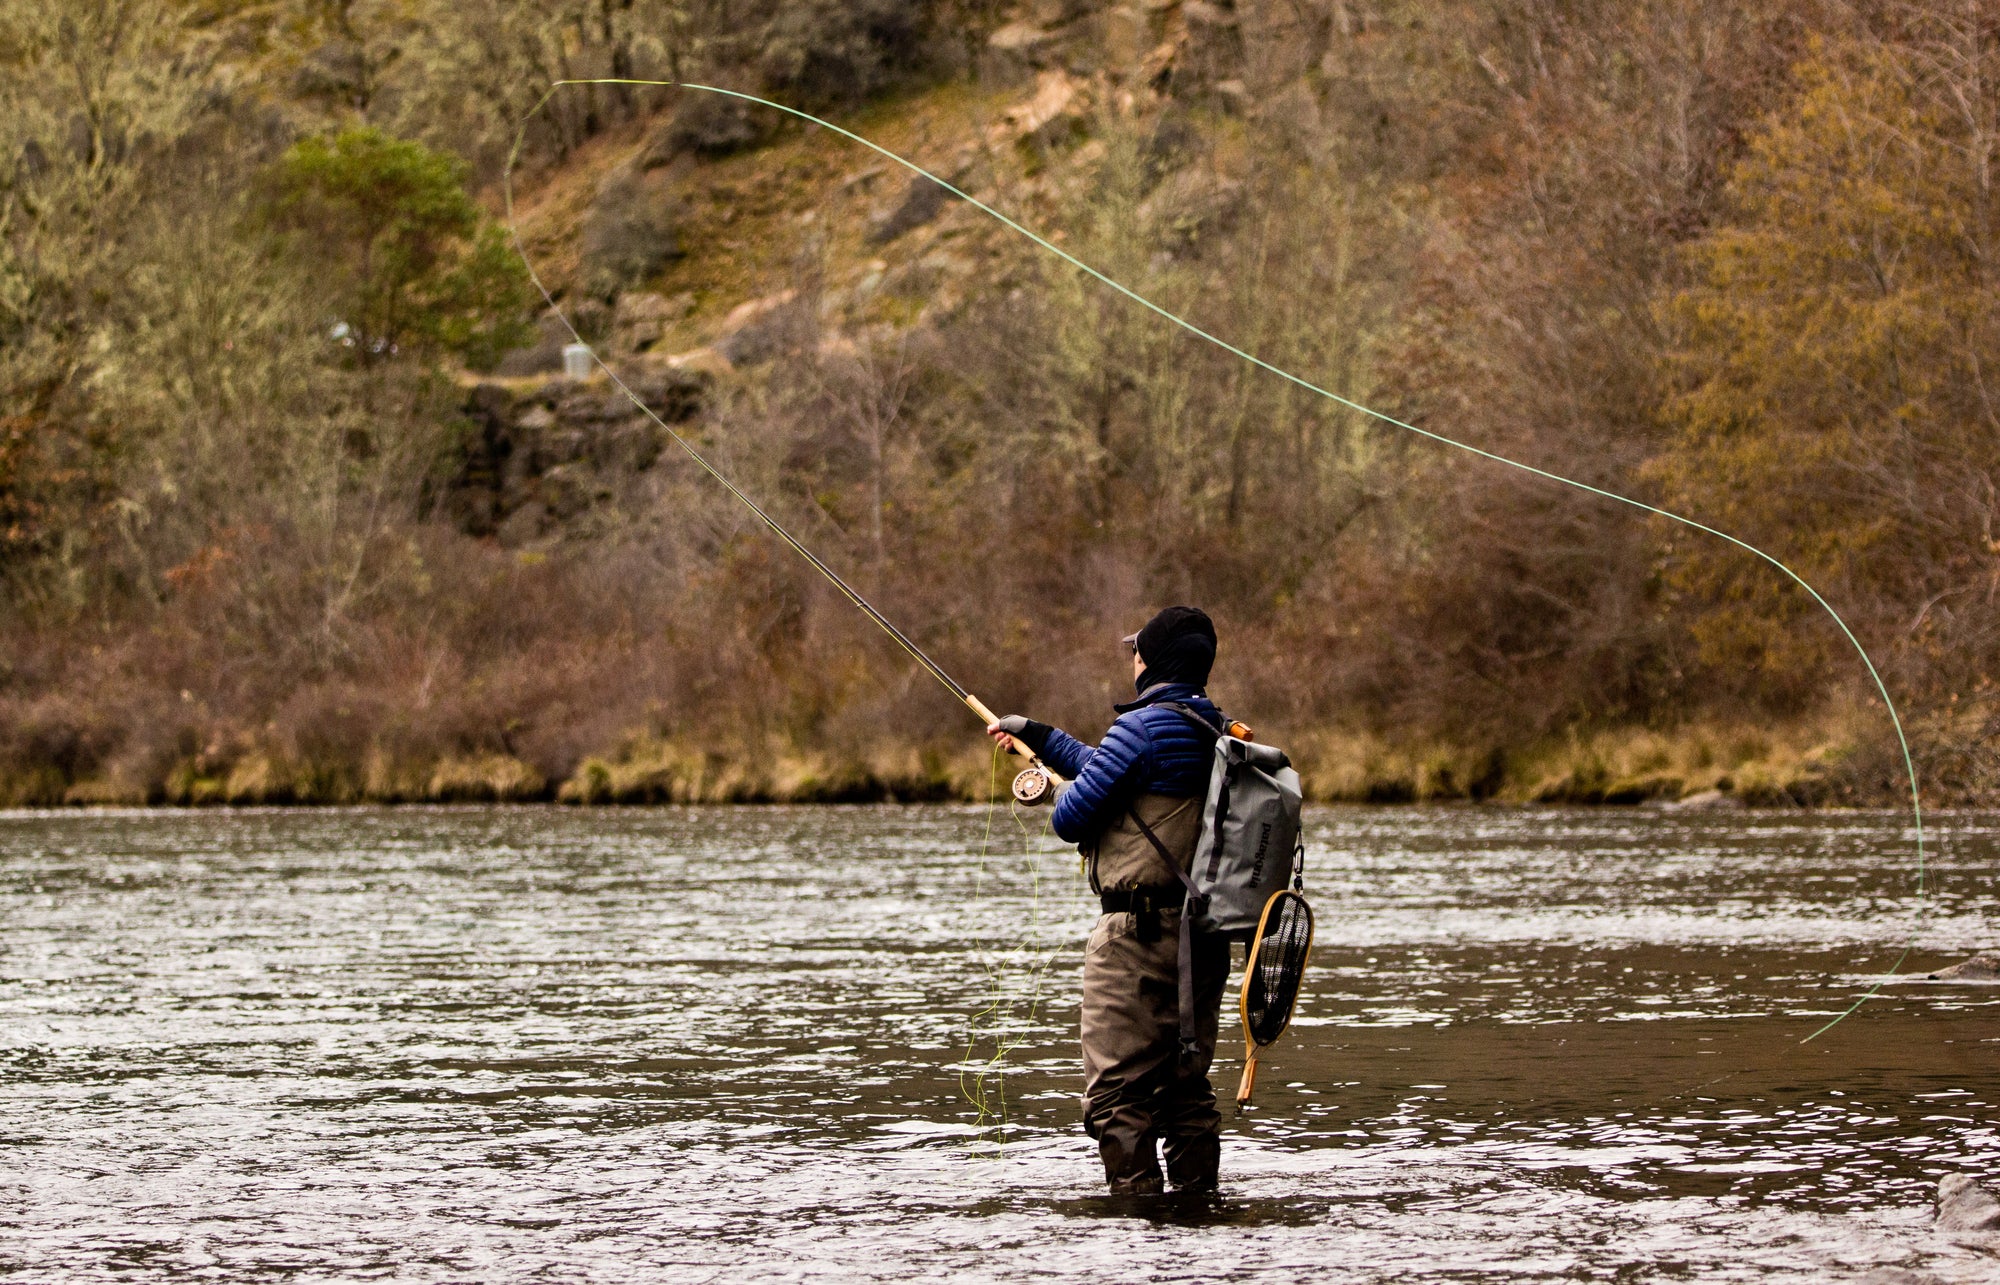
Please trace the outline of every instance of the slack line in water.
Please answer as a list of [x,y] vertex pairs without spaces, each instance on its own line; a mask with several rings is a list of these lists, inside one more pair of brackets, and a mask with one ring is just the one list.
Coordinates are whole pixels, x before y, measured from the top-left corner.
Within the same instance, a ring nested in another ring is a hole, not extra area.
[[[1779,558],[1738,537],[1672,511],[1517,460],[1406,422],[1308,381],[1214,335],[1129,288],[949,182],[871,140],[807,112],[749,93],[696,83],[628,78],[557,79],[520,120],[503,176],[506,219],[514,245],[543,299],[580,345],[584,340],[537,275],[520,236],[514,210],[512,180],[529,124],[555,94],[566,88],[591,85],[674,88],[722,96],[765,107],[840,135],[927,180],[1119,294],[1170,323],[1252,365],[1320,397],[1388,425],[1528,474],[1686,526],[1746,551],[1776,569],[1820,606],[1855,650],[1890,718],[1906,770],[1915,829],[1917,911],[1924,908],[1927,876],[1921,799],[1913,758],[1899,712],[1872,658],[1842,616],[1812,585]],[[988,709],[918,649],[904,634],[718,471],[623,383],[592,347],[592,358],[629,400],[670,435],[680,447],[900,644],[913,658],[989,724],[996,720]],[[1825,1033],[1878,994],[1884,981],[1898,973],[1912,949],[1907,944],[1889,971],[1848,1008],[1803,1038],[1806,1043]],[[1022,775],[1026,788],[1033,790],[1032,772],[1047,772],[1022,744],[1009,746],[1036,764]]]

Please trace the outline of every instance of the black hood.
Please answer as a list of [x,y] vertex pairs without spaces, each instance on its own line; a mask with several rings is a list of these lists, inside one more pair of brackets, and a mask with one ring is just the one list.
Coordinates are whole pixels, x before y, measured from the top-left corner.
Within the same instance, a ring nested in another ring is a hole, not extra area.
[[1132,638],[1145,667],[1135,681],[1135,689],[1141,693],[1154,686],[1165,683],[1183,684],[1199,688],[1206,686],[1216,655],[1217,644],[1214,627],[1206,613],[1194,607],[1172,606],[1160,612]]

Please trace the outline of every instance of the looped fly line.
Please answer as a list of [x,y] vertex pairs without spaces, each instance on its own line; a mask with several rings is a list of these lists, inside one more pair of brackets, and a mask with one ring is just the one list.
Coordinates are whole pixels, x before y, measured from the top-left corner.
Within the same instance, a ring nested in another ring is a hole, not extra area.
[[[1913,757],[1898,709],[1872,658],[1842,616],[1810,583],[1776,556],[1729,533],[1649,503],[1546,470],[1415,425],[1352,400],[1283,369],[1216,336],[1145,297],[937,175],[862,136],[797,108],[744,92],[688,82],[622,78],[556,80],[520,121],[503,177],[505,208],[510,235],[539,293],[579,344],[584,342],[534,270],[521,239],[515,217],[512,180],[529,123],[560,89],[589,85],[676,88],[722,96],[772,109],[842,136],[929,181],[1122,296],[1194,336],[1304,390],[1390,426],[1507,467],[1678,523],[1744,550],[1778,570],[1823,609],[1857,653],[1890,717],[1907,773],[1915,828],[1917,899],[1921,909],[1926,889],[1925,843],[1920,793]],[[691,457],[880,626],[922,666],[976,712],[984,712],[973,697],[816,556],[798,542],[633,393],[592,349],[592,359],[629,400],[658,424]],[[1906,946],[1889,972],[1845,1010],[1804,1038],[1809,1043],[1876,996],[1887,978],[1896,975],[1912,949]]]

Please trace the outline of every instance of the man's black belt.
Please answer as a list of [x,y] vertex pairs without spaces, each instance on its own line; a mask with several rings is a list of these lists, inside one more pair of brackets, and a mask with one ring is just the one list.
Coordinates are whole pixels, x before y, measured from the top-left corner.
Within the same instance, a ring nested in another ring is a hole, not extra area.
[[1104,914],[1130,913],[1136,916],[1136,939],[1144,944],[1158,940],[1160,932],[1160,911],[1168,909],[1181,909],[1186,896],[1185,889],[1179,885],[1157,885],[1100,892],[1100,905]]
[[1101,912],[1106,914],[1121,913],[1142,914],[1167,909],[1180,909],[1186,896],[1185,889],[1177,885],[1158,885],[1105,891],[1100,893]]

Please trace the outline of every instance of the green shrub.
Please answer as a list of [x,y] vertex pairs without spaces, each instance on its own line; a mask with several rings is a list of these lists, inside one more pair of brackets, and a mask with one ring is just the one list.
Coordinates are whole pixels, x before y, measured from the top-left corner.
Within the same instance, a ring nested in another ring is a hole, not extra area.
[[526,272],[498,227],[485,220],[465,189],[466,167],[454,158],[368,127],[300,141],[275,162],[267,216],[326,267],[327,308],[339,337],[363,364],[407,353],[420,357],[448,351],[476,368],[489,368],[501,353],[525,340],[531,289]]

